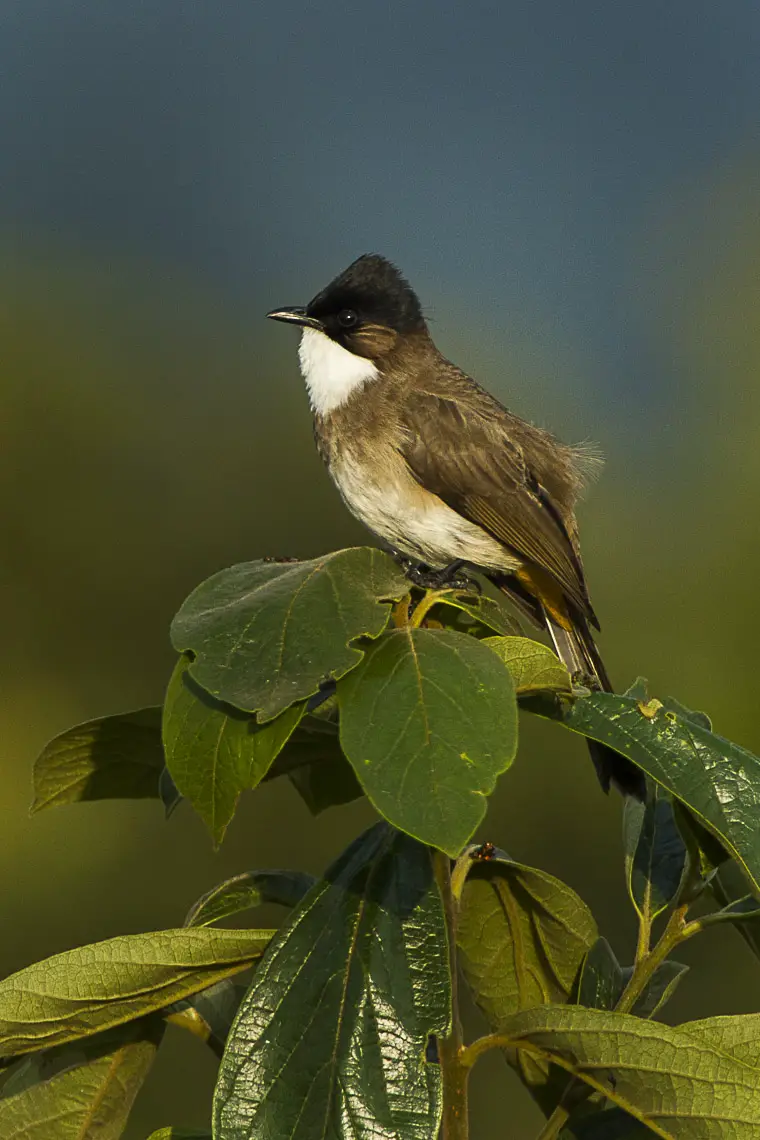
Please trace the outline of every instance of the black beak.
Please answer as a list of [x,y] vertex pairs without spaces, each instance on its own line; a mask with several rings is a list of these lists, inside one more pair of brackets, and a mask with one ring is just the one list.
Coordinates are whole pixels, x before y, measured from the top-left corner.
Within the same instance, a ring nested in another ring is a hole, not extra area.
[[295,324],[306,327],[322,330],[323,326],[322,322],[313,317],[308,316],[305,308],[299,307],[291,307],[287,308],[276,309],[267,313],[267,317],[274,320]]

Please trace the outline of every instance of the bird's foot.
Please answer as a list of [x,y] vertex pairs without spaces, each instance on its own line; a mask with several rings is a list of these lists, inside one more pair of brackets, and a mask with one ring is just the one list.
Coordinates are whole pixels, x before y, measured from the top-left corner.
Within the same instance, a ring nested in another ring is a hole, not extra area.
[[463,560],[457,560],[440,569],[432,569],[424,564],[417,563],[405,558],[400,564],[411,582],[421,588],[427,590],[453,590],[471,593],[481,594],[482,590],[479,582],[462,571],[465,564]]

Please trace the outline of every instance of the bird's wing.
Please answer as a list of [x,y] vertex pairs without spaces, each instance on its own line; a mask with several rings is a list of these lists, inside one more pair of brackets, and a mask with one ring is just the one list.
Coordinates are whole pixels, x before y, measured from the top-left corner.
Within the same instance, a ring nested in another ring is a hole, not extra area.
[[521,444],[510,429],[513,419],[494,399],[492,407],[487,394],[479,390],[479,402],[458,400],[453,392],[445,395],[417,390],[410,392],[403,407],[403,422],[408,431],[400,450],[416,480],[459,513],[488,532],[532,566],[547,572],[577,609],[596,625],[587,592],[582,567],[559,509],[530,468],[529,437]]

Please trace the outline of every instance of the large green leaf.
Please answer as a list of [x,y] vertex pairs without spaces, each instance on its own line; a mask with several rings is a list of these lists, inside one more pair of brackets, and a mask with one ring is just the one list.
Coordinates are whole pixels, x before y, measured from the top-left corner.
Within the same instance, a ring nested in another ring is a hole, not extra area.
[[338,683],[342,746],[371,802],[384,817],[402,830],[455,856],[459,853],[481,821],[498,775],[510,766],[517,748],[517,709],[510,671],[485,644],[459,632],[404,627],[387,632],[370,646],[361,665]]
[[274,932],[266,930],[236,930],[198,928],[166,930],[154,933],[124,936],[68,951],[23,969],[0,982],[0,1058],[61,1044],[140,1017],[209,986],[250,966],[263,952]]
[[[546,1003],[562,1003],[571,998],[583,960],[597,939],[597,927],[591,911],[570,887],[543,871],[518,863],[500,852],[493,858],[473,864],[463,889],[457,927],[459,961],[474,998],[493,1030],[498,1031],[514,1012]],[[543,1109],[551,1112],[567,1082],[566,1074],[551,1071],[548,1066],[522,1052],[507,1051],[507,1058]]]
[[245,910],[257,907],[265,903],[275,903],[290,907],[296,905],[312,887],[315,881],[312,876],[304,872],[280,870],[266,870],[242,873],[215,886],[195,902],[186,916],[184,925],[188,927],[205,926]]
[[446,1034],[450,1019],[450,990],[445,925],[428,849],[381,823],[360,837],[331,867],[282,928],[259,967],[230,1034],[215,1095],[214,1114],[215,1137],[231,1140],[367,1140],[371,1136],[391,1140],[431,1140],[436,1136],[441,1113],[440,1067],[425,1060],[429,1034]]
[[572,691],[571,679],[567,669],[552,650],[545,645],[523,636],[504,636],[485,639],[487,645],[505,662],[511,673],[517,695],[521,697],[527,695],[545,691],[570,695]]
[[163,1030],[162,1022],[151,1019],[130,1024],[78,1043],[29,1057],[15,1087],[10,1082],[0,1102],[0,1137],[4,1140],[115,1140],[122,1135],[134,1100],[153,1061]]
[[593,693],[575,700],[571,705],[543,702],[534,706],[534,711],[559,719],[569,729],[609,745],[635,763],[691,809],[714,835],[718,837],[744,868],[756,888],[760,891],[760,759],[745,749],[709,731],[694,720],[652,701],[645,704],[633,698],[606,693]]
[[343,676],[360,662],[363,651],[352,643],[363,637],[376,637],[386,628],[390,615],[390,601],[404,597],[411,587],[400,568],[386,553],[370,548],[355,548],[338,551],[310,561],[293,563],[249,562],[221,571],[200,585],[184,603],[172,624],[172,641],[177,651],[193,650],[192,676],[211,694],[243,710],[258,713],[261,721],[269,720],[294,703],[314,695],[325,681]]
[[546,1006],[514,1014],[502,1030],[514,1046],[544,1060],[553,1061],[644,1123],[658,1136],[671,1140],[756,1140],[760,1132],[760,1067],[758,1063],[760,1018],[724,1018],[673,1028],[624,1014],[566,1006]]
[[164,705],[163,735],[167,766],[178,791],[192,803],[207,825],[216,844],[220,842],[233,815],[241,792],[259,784],[304,713],[304,704],[293,705],[267,724],[258,724],[252,716],[218,700],[203,690],[193,679],[188,658],[183,655],[178,661],[169,684]]
[[51,806],[82,801],[118,798],[158,798],[159,779],[164,763],[160,734],[161,708],[146,708],[140,710],[93,720],[68,729],[48,743],[36,761],[34,768],[34,799],[31,810],[33,814]]
[[670,799],[657,784],[649,788],[646,804],[629,797],[626,802],[624,813],[624,840],[626,877],[630,897],[640,917],[650,922],[671,904],[678,891],[683,873],[687,850],[677,826]]
[[735,1059],[755,1069],[760,1070],[760,1013],[746,1015],[720,1016],[688,1022],[679,1027],[682,1031],[692,1034]]
[[555,1004],[569,1000],[585,957],[598,938],[597,925],[588,907],[570,887],[547,873],[510,859],[500,852],[495,858],[473,864],[463,889],[457,927],[457,942],[461,966],[477,1003],[495,1031],[516,1011],[547,1003]]

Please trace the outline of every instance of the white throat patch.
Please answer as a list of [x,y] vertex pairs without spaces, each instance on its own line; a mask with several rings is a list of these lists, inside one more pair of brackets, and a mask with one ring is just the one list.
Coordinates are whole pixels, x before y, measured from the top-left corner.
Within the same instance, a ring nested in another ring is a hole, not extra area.
[[338,344],[324,333],[316,329],[304,328],[299,348],[300,367],[306,384],[312,409],[315,413],[325,416],[346,402],[353,392],[378,376],[378,370],[370,360],[353,354]]

